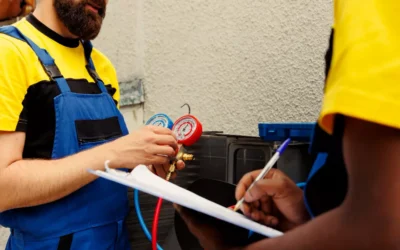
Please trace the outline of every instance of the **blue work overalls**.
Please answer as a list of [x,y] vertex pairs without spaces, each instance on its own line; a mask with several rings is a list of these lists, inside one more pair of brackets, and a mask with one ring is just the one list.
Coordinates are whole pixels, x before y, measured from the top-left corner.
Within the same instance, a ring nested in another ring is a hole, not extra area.
[[[310,148],[310,153],[316,158],[308,178],[304,191],[305,200],[306,206],[311,216],[314,217],[337,207],[343,202],[347,191],[347,174],[343,158],[342,149],[342,139],[344,127],[344,118],[340,115],[336,115],[333,134],[331,135],[322,130],[318,123],[315,126]],[[332,29],[328,50],[325,57],[326,63],[325,75],[328,76],[333,53],[333,48],[334,30]]]
[[[11,234],[6,249],[11,250],[57,250],[104,250],[126,250],[130,249],[124,221],[128,212],[127,188],[122,185],[99,178],[75,192],[54,202],[32,207],[9,210],[0,214],[0,224],[11,229]],[[83,94],[73,93],[50,55],[22,34],[16,27],[10,26],[0,27],[0,32],[27,42],[36,54],[51,80],[56,82],[61,93],[54,98],[56,125],[55,136],[52,155],[52,159],[58,159],[115,139],[128,133],[124,120],[122,116],[95,70],[91,57],[92,46],[90,42],[83,42],[87,65],[87,69],[101,90],[101,94]],[[119,128],[111,137],[88,141],[78,140],[76,126],[89,121],[105,121],[112,123]]]

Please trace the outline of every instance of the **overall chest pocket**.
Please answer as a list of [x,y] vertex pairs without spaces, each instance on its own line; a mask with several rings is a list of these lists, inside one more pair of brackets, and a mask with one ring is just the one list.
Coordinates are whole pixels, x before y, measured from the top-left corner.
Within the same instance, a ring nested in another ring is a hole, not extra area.
[[103,119],[91,120],[76,120],[75,125],[78,142],[78,146],[80,150],[85,150],[104,143],[114,140],[123,135],[119,121],[117,115],[112,117]]

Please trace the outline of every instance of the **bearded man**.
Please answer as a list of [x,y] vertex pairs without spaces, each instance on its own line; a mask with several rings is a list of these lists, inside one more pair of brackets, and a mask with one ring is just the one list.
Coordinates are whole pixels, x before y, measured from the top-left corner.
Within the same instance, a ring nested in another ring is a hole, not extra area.
[[[39,0],[33,13],[12,25],[0,27],[0,216],[0,225],[11,229],[6,250],[68,249],[75,250],[130,249],[126,228],[124,222],[129,211],[126,186],[95,177],[87,169],[104,169],[105,162],[109,160],[109,167],[128,171],[141,164],[149,165],[154,173],[163,178],[168,171],[170,158],[174,156],[178,146],[176,138],[169,129],[149,126],[129,133],[119,109],[119,90],[116,72],[111,62],[89,42],[98,36],[105,16],[108,0]],[[183,169],[184,163],[180,160],[177,169]]]

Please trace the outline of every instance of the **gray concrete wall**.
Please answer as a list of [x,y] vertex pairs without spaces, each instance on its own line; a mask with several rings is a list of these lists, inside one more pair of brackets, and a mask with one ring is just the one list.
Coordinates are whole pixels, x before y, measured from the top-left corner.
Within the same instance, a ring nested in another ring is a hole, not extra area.
[[[157,112],[166,112],[175,120],[187,110],[179,108],[185,101],[191,105],[193,114],[201,120],[205,130],[222,130],[228,133],[247,135],[257,135],[257,122],[298,122],[315,121],[319,110],[322,93],[324,63],[323,58],[326,48],[332,20],[332,0],[217,0],[138,0],[132,1],[114,0],[110,1],[106,20],[99,38],[94,42],[114,63],[121,81],[142,80],[145,88],[145,99],[143,104],[121,107],[130,130],[140,127],[145,119]],[[6,236],[2,236],[4,231],[0,230],[0,248],[3,249]]]

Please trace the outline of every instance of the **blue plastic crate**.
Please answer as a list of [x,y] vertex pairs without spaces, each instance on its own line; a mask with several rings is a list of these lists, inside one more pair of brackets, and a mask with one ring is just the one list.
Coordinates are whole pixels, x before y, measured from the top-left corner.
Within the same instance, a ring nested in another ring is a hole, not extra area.
[[289,138],[293,141],[310,142],[314,128],[317,123],[259,123],[258,127],[259,129],[259,136],[265,141],[283,141]]

